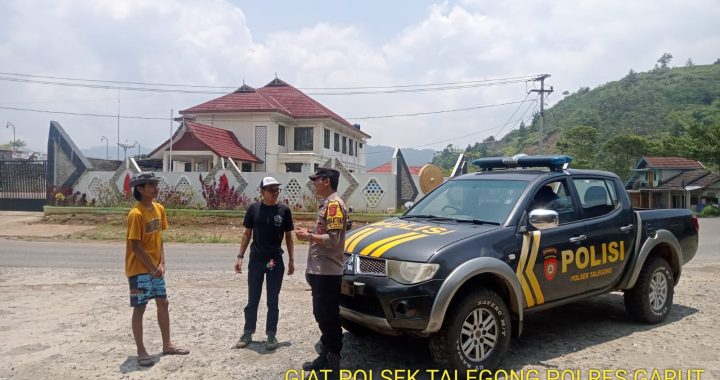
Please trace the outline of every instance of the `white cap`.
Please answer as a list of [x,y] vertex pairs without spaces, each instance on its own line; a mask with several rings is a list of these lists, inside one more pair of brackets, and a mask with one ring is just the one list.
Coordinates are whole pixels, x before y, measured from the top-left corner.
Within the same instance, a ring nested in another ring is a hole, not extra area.
[[275,178],[271,177],[264,177],[261,182],[260,187],[261,189],[267,186],[274,185],[281,185]]

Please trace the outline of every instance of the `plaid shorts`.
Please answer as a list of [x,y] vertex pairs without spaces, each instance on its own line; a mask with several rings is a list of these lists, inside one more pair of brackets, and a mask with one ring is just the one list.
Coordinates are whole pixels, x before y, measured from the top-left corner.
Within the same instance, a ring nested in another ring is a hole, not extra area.
[[149,274],[141,274],[128,278],[130,293],[130,305],[133,307],[138,307],[145,306],[150,299],[157,298],[166,298],[166,290],[164,277],[154,278]]

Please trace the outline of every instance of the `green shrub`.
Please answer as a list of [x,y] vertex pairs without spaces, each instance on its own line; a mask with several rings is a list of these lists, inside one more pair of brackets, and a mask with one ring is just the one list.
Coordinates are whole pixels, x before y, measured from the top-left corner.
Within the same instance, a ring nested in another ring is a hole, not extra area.
[[720,216],[720,207],[717,206],[719,205],[712,204],[711,205],[707,205],[698,215],[700,217],[716,217]]

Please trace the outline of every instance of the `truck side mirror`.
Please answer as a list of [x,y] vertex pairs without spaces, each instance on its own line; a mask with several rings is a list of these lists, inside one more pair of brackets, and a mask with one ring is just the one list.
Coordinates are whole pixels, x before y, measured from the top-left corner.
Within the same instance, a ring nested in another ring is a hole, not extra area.
[[403,204],[403,210],[406,211],[410,209],[413,205],[414,203],[412,201],[408,201]]
[[559,226],[559,216],[557,212],[552,210],[540,209],[535,209],[529,212],[529,222],[531,226],[538,230],[542,230]]

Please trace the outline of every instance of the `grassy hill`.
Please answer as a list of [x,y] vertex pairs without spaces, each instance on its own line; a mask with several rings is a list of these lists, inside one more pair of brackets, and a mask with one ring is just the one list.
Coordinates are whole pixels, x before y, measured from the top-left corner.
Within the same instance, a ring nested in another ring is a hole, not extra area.
[[[649,72],[637,73],[632,70],[623,78],[592,89],[582,87],[545,111],[545,126],[544,153],[566,153],[575,157],[574,167],[587,167],[614,171],[622,177],[627,175],[637,159],[643,155],[677,155],[701,160],[707,166],[717,168],[720,164],[720,63],[709,65],[696,65],[674,68],[657,68]],[[500,140],[478,143],[465,151],[471,156],[513,155],[519,153],[536,154],[538,149],[540,118],[537,114],[530,125],[510,132]],[[435,163],[444,165],[440,154],[435,157]]]

